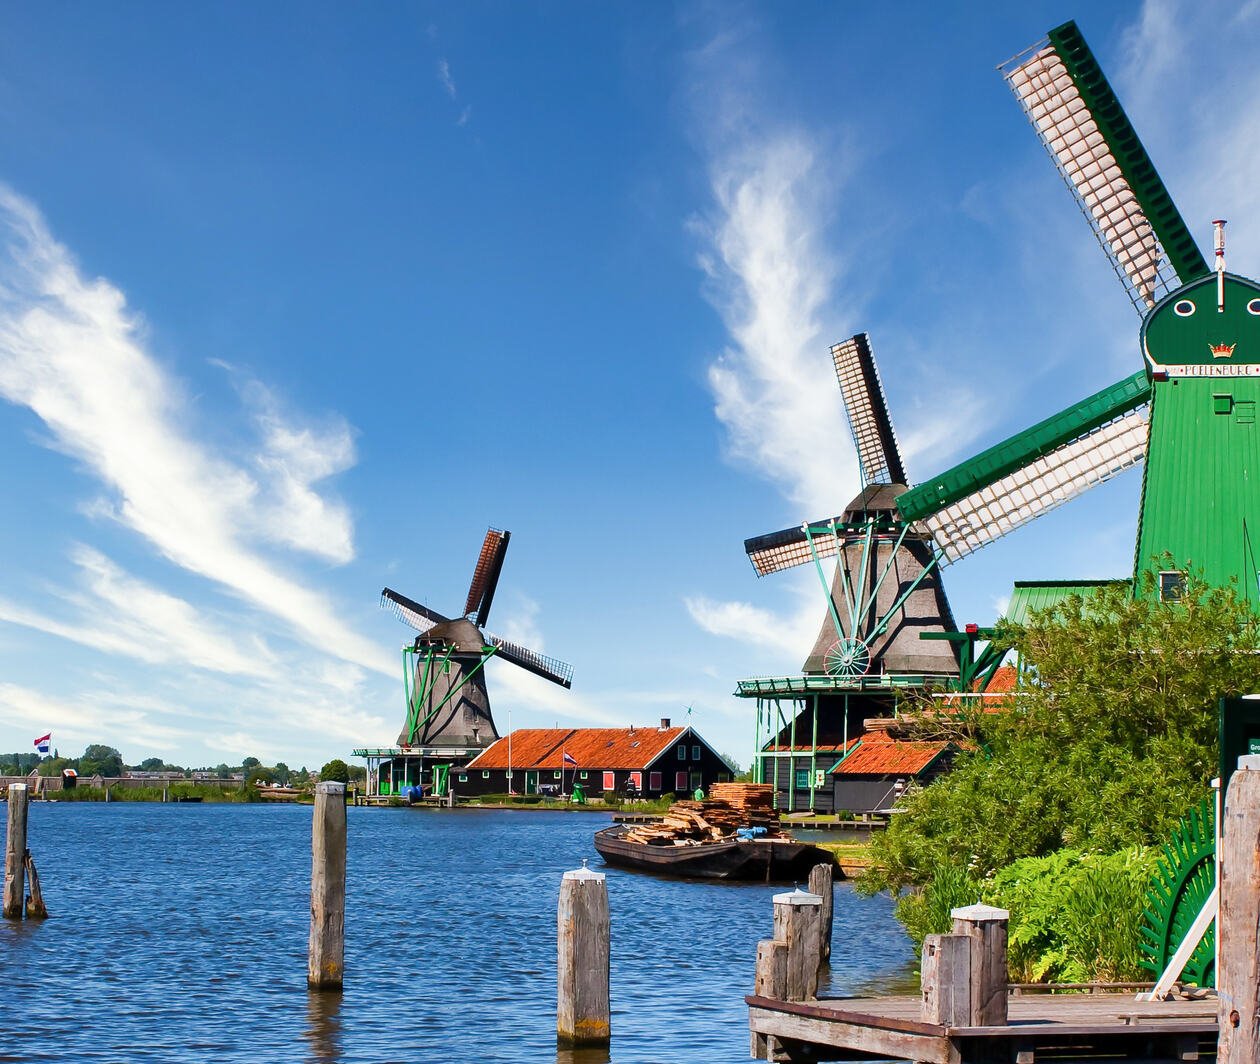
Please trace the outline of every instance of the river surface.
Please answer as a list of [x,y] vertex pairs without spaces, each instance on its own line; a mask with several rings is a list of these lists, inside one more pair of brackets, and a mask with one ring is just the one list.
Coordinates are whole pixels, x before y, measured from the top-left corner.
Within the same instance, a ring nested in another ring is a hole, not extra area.
[[[293,806],[31,803],[28,836],[52,918],[45,922],[0,920],[0,1060],[355,1062],[533,1061],[564,1064],[748,1061],[746,994],[751,991],[757,940],[771,936],[773,893],[790,888],[665,880],[603,867],[591,844],[593,832],[611,822],[607,814],[350,808],[344,994],[307,992],[311,807]],[[607,874],[612,924],[612,1051],[558,1053],[555,1045],[556,913],[561,874],[583,860]],[[914,957],[885,897],[864,899],[837,885],[830,992],[847,995],[905,988]]]

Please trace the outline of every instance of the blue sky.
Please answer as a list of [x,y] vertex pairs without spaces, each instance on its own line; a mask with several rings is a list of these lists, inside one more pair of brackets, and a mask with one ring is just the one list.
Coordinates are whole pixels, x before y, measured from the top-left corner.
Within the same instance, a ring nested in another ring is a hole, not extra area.
[[[685,714],[712,743],[747,763],[753,730],[749,708],[730,696],[736,678],[798,670],[824,611],[820,588],[806,569],[757,580],[742,550],[743,538],[840,511],[859,486],[857,466],[827,351],[832,341],[869,330],[912,481],[922,479],[1139,368],[1136,314],[994,66],[1076,16],[1200,243],[1209,248],[1212,217],[1229,218],[1229,268],[1260,275],[1259,4],[1151,2],[1095,5],[537,4],[3,5],[0,14],[0,370],[0,750],[24,750],[49,728],[63,754],[97,741],[194,765],[258,758],[316,765],[357,745],[393,742],[403,715],[399,648],[408,633],[377,601],[386,584],[447,613],[458,612],[487,525],[514,533],[489,629],[574,664],[571,693],[492,661],[489,687],[499,726],[649,722]],[[1016,578],[1122,576],[1130,570],[1140,473],[1130,472],[945,571],[957,620],[992,621]]]

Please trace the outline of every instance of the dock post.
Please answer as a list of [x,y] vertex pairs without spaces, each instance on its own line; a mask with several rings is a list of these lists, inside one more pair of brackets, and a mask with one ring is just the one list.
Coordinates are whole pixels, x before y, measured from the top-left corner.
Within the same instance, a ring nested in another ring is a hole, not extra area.
[[1256,1064],[1260,1059],[1260,978],[1256,948],[1256,934],[1260,913],[1260,870],[1257,859],[1260,849],[1260,755],[1247,755],[1238,759],[1238,769],[1231,777],[1225,799],[1222,829],[1218,931],[1217,983],[1219,1002],[1218,1061],[1222,1064]]
[[344,958],[344,926],[347,840],[347,822],[344,798],[344,783],[322,780],[316,787],[312,834],[311,915],[308,954],[308,987],[314,989],[341,989],[343,982]]
[[953,1027],[968,1026],[971,1020],[971,938],[964,934],[933,934],[925,937],[922,953],[921,972],[922,1018],[925,1022]]
[[1004,1026],[1007,1022],[1008,990],[1007,939],[1009,911],[978,904],[952,909],[953,933],[967,935],[970,940],[970,1026]]
[[557,1042],[562,1045],[608,1045],[610,1041],[610,917],[605,874],[588,870],[584,860],[582,869],[565,872],[562,878],[557,920]]
[[808,881],[808,892],[822,898],[820,918],[820,970],[829,965],[831,953],[833,920],[834,888],[833,866],[829,864],[818,864],[811,870]]
[[820,924],[822,900],[818,895],[798,890],[774,895],[774,939],[785,945],[786,955],[783,1001],[804,1001],[815,998],[818,984],[820,945]]
[[27,843],[28,784],[16,783],[8,786],[6,851],[5,858],[2,913],[3,918],[22,919],[25,891],[25,862]]

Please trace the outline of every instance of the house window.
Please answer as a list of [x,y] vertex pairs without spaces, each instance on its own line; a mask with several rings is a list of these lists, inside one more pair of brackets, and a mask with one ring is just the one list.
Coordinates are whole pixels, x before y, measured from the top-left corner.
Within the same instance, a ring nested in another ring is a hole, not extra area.
[[460,774],[458,777],[458,782],[467,782],[468,778],[467,774]]
[[687,749],[685,745],[679,745],[677,748],[677,760],[682,761],[686,760]]
[[483,779],[490,779],[490,770],[483,770],[481,774]]
[[629,780],[635,790],[642,790],[642,771],[632,771],[629,775]]
[[675,791],[684,791],[687,789],[688,779],[688,773],[685,771],[676,772]]
[[806,790],[810,788],[810,773],[809,769],[798,769],[795,773],[795,786],[797,789]]
[[588,773],[586,770],[582,770],[579,774],[580,779],[585,780],[588,778]]
[[1161,601],[1175,601],[1181,598],[1185,588],[1185,574],[1180,571],[1160,571],[1159,576],[1159,597]]
[[1214,393],[1212,397],[1213,401],[1213,409],[1215,414],[1223,414],[1227,415],[1232,412],[1233,404],[1233,398],[1231,394],[1218,393]]
[[692,747],[692,761],[701,761],[701,748],[698,744]]
[[694,771],[690,773],[690,789],[694,791],[702,787],[702,773],[698,771]]
[[611,791],[615,790],[615,773],[611,771],[605,771],[602,775],[602,782],[603,790],[607,791]]
[[553,772],[553,779],[562,779],[562,770],[557,770]]
[[729,782],[731,778],[729,773],[719,773],[717,777],[717,782]]
[[652,791],[660,791],[662,787],[662,773],[658,771],[649,773],[649,789]]
[[1235,424],[1254,424],[1256,416],[1255,412],[1256,402],[1249,400],[1242,400],[1234,402]]

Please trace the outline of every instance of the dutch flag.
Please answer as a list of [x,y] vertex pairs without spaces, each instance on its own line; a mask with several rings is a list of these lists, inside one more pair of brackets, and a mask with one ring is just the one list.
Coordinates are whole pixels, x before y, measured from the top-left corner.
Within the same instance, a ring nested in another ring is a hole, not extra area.
[[576,767],[578,763],[575,758],[568,754],[566,750],[562,754],[562,759],[563,763]]
[[44,736],[34,740],[34,745],[40,754],[48,754],[50,746],[51,732]]

